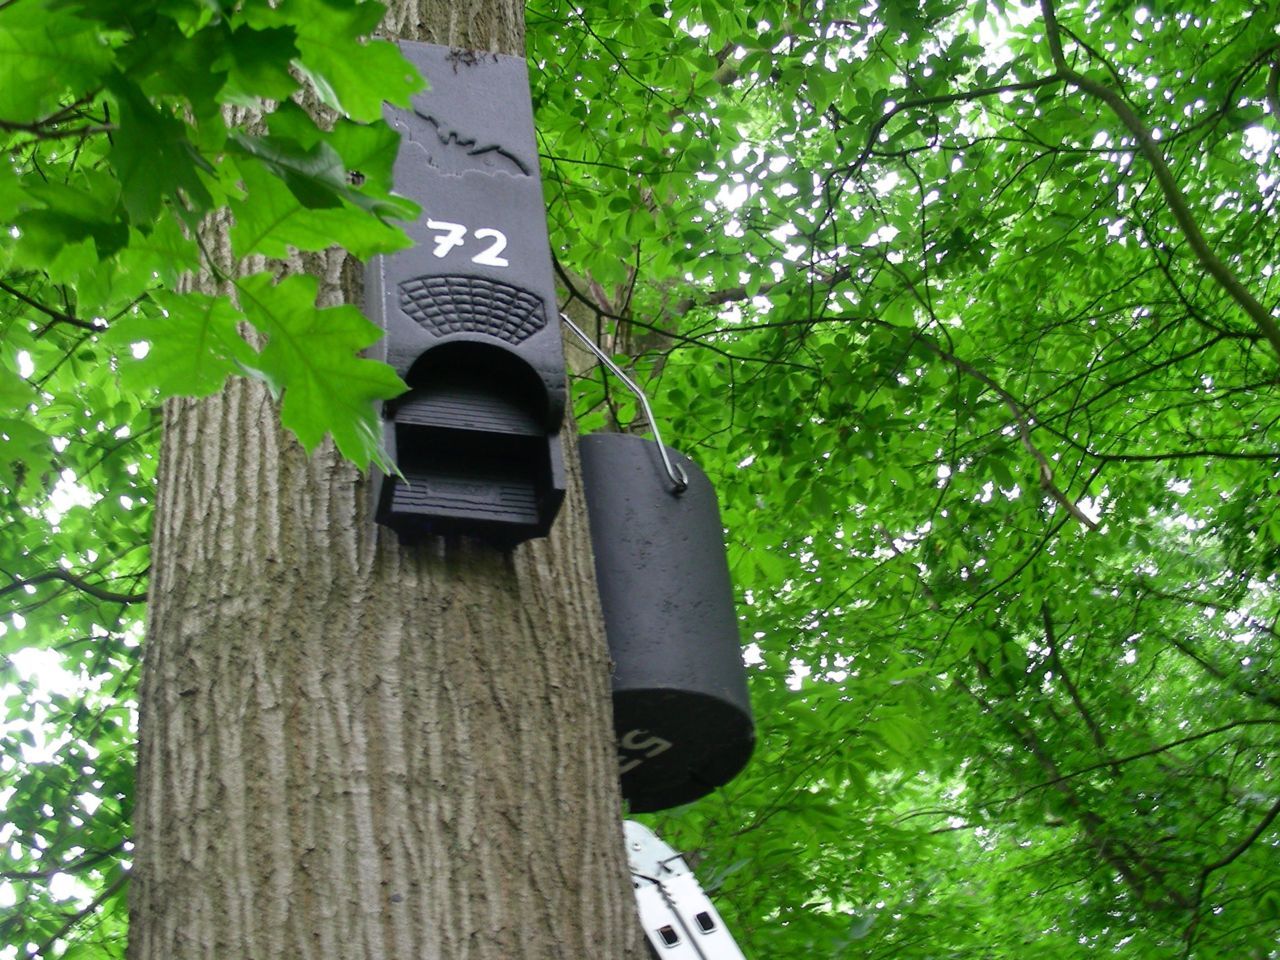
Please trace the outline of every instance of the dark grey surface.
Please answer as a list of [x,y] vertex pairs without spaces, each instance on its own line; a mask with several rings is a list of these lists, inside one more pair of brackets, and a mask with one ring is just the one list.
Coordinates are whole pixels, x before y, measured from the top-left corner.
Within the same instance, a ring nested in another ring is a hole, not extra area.
[[682,495],[673,494],[654,442],[630,435],[596,434],[580,438],[579,448],[606,631],[613,667],[615,725],[620,747],[623,793],[635,813],[661,809],[691,801],[729,781],[748,761],[754,742],[754,731],[718,505],[712,485],[694,462],[667,447],[669,454],[683,468],[691,483]]
[[[565,406],[565,372],[525,60],[516,57],[462,53],[438,46],[402,41],[401,48],[426,76],[431,88],[414,99],[411,110],[387,108],[388,120],[403,136],[395,167],[395,190],[422,205],[422,215],[405,229],[417,244],[408,251],[372,258],[366,269],[366,308],[387,333],[372,354],[390,363],[410,386],[412,392],[385,406],[386,443],[413,491],[397,478],[380,478],[376,491],[377,517],[409,542],[440,533],[473,534],[507,546],[548,532],[563,498],[564,484],[559,433]],[[524,507],[515,513],[495,506],[518,487]],[[535,424],[539,440],[531,443],[529,423]]]

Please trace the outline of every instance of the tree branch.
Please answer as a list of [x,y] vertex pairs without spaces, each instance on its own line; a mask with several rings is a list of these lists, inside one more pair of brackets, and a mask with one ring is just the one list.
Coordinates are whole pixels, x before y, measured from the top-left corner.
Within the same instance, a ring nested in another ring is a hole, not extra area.
[[56,941],[63,938],[73,927],[95,911],[108,899],[120,890],[129,879],[129,873],[121,871],[120,875],[86,906],[67,917],[65,921],[51,936],[46,939],[31,956],[38,957],[46,957],[48,951]]
[[57,322],[96,332],[100,332],[106,329],[105,326],[101,326],[47,306],[4,282],[0,280],[0,289]]
[[[1010,392],[989,376],[917,330],[915,340],[951,364],[958,370],[979,381],[996,393],[1013,416],[1018,428],[1020,441],[1025,450],[1035,459],[1040,468],[1039,477],[1041,487],[1076,520],[1090,530],[1097,530],[1098,523],[1092,519],[1057,486],[1050,461],[1031,439],[1031,415]],[[889,322],[865,317],[864,322],[903,332],[912,332]]]
[[1280,799],[1277,800],[1254,829],[1230,852],[1217,861],[1202,868],[1205,876],[1229,865],[1244,853],[1252,844],[1258,840],[1280,813]]
[[[1170,644],[1212,676],[1230,686],[1244,696],[1262,701],[1273,707],[1280,707],[1280,699],[1263,689],[1257,689],[1257,684],[1241,683],[1236,677],[1231,676],[1192,647],[1189,642],[1184,641],[1171,632],[1167,637]],[[1265,629],[1265,625],[1260,625]]]
[[1048,602],[1043,600],[1040,607],[1046,643],[1048,647],[1052,666],[1056,677],[1062,681],[1077,711],[1086,724],[1095,746],[1104,754],[1110,751],[1101,727],[1088,709],[1076,685],[1061,658],[1059,640]]
[[14,577],[14,582],[4,587],[0,587],[0,597],[30,586],[34,586],[51,581],[59,581],[64,582],[89,595],[108,602],[131,603],[147,602],[147,593],[125,594],[110,591],[90,583],[66,570],[55,569],[28,578]]
[[53,140],[84,137],[113,132],[118,128],[114,125],[90,125],[57,129],[52,129],[45,125],[45,121],[38,121],[31,123],[18,123],[10,121],[0,120],[0,130],[12,132],[27,133],[39,140]]
[[1280,461],[1280,452],[1263,452],[1235,451],[1223,449],[1203,449],[1149,453],[1132,453],[1110,454],[1098,453],[1077,443],[1072,443],[1088,457],[1103,462],[1158,462],[1187,459],[1213,459],[1255,461]]
[[[1032,727],[1019,724],[1012,716],[1000,716],[995,706],[961,680],[958,686],[1001,722],[1016,738],[1021,741],[1043,770],[1053,778],[1045,784],[1053,784],[1089,841],[1102,859],[1118,872],[1144,905],[1153,906],[1157,903],[1156,894],[1152,891],[1149,881],[1159,888],[1169,900],[1180,906],[1185,906],[1183,899],[1177,892],[1168,888],[1163,870],[1142,855],[1112,829],[1104,817],[1089,805],[1066,784],[1067,776],[1059,776],[1056,763]],[[987,678],[991,676],[980,661],[979,668]]]
[[[77,99],[45,117],[31,122],[19,122],[0,119],[0,130],[31,133],[39,139],[59,139],[63,138],[113,132],[117,127],[109,121],[109,115],[102,121],[94,125],[64,130],[50,129],[73,118],[96,120],[93,116],[80,112],[81,108],[92,102],[101,92],[101,88],[95,88]],[[18,0],[8,0],[0,4],[1,11]]]
[[1106,104],[1135,137],[1139,150],[1150,165],[1170,210],[1201,265],[1236,302],[1253,321],[1280,357],[1280,325],[1209,246],[1196,221],[1159,146],[1144,122],[1122,96],[1104,84],[1072,69],[1066,62],[1052,0],[1040,0],[1050,52],[1057,71],[1057,78],[1067,81]]
[[[683,315],[696,306],[712,307],[741,302],[756,296],[764,296],[777,287],[790,281],[790,277],[780,280],[761,283],[753,293],[745,286],[730,287],[715,291],[699,299],[686,298],[676,302],[670,312],[676,315]],[[825,285],[834,286],[852,276],[853,266],[847,265],[815,278]]]
[[1280,56],[1271,65],[1266,86],[1266,97],[1273,122],[1280,125]]
[[46,880],[58,873],[74,873],[82,871],[120,852],[123,848],[125,840],[110,848],[86,854],[72,861],[58,864],[45,870],[35,871],[12,871],[0,872],[0,879],[13,881],[36,880]]
[[[554,256],[552,260],[553,267],[568,294],[568,303],[579,302],[601,319],[607,319],[619,324],[625,324],[643,329],[679,343],[708,350],[727,359],[744,363],[775,364],[803,369],[808,369],[805,365],[788,361],[735,354],[713,343],[709,343],[698,337],[683,334],[639,320],[632,316],[624,316],[603,308],[590,297],[575,286],[575,281]],[[749,329],[747,326],[734,329]]]
[[850,172],[859,169],[870,156],[882,130],[897,114],[909,110],[957,102],[970,101],[1009,92],[1018,92],[1036,89],[1064,80],[1062,76],[1055,75],[1032,80],[986,87],[931,97],[908,100],[897,103],[874,123],[869,132],[866,144],[855,162],[845,169]]
[[[1251,629],[1261,629],[1280,640],[1280,634],[1276,630],[1247,613],[1242,612],[1239,605],[1219,602],[1186,593],[1161,590],[1149,584],[1140,578],[1139,582],[1142,592],[1159,598],[1230,613],[1240,616]],[[1107,586],[1099,582],[1098,586]]]
[[1162,753],[1182,745],[1209,737],[1242,726],[1280,724],[1280,720],[1259,718],[1239,720],[1173,741],[1163,745],[1119,758],[1113,758],[1080,768],[1034,785],[999,803],[1006,805],[1021,799],[1034,792],[1099,769],[1116,766]]
[[1200,873],[1193,903],[1193,916],[1184,935],[1184,939],[1188,956],[1193,945],[1200,918],[1200,908],[1208,878],[1212,873],[1229,865],[1246,852],[1265,832],[1280,814],[1280,799],[1277,800],[1253,830],[1229,852],[1218,860],[1203,867]]

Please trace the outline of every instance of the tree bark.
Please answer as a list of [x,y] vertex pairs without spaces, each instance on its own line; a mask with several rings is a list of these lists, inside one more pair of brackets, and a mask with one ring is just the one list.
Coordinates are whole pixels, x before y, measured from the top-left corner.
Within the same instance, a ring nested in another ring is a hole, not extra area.
[[[258,384],[240,381],[206,402],[176,401],[166,406],[143,675],[129,956],[133,960],[484,960],[642,957],[623,848],[606,651],[572,441],[568,498],[550,537],[506,553],[459,537],[405,549],[373,523],[365,482],[329,448],[310,458],[280,428],[270,398]],[[507,53],[522,50],[522,4],[515,2],[401,2],[387,16],[391,35]],[[335,251],[290,265],[319,275],[329,303],[351,298],[354,269]]]

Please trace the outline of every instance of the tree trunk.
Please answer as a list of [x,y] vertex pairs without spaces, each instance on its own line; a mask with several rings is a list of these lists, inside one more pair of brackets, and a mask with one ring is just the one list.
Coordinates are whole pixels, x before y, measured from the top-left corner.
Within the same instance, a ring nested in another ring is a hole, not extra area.
[[[459,538],[405,550],[372,522],[365,483],[328,448],[310,459],[279,427],[271,401],[258,385],[241,381],[207,402],[174,401],[166,408],[151,579],[151,606],[143,674],[129,957],[133,960],[491,960],[642,956],[623,850],[605,649],[586,523],[570,440],[570,492],[550,537],[506,552]],[[514,2],[402,2],[388,16],[391,34],[508,53],[522,49],[522,4]],[[293,265],[319,275],[329,303],[353,296],[345,255],[337,251]]]

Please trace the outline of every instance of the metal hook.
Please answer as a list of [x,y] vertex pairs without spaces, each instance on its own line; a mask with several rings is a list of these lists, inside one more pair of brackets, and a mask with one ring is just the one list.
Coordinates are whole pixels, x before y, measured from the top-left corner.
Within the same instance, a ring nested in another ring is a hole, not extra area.
[[633,382],[591,338],[566,315],[562,312],[560,316],[561,320],[608,369],[637,397],[653,435],[665,470],[674,486],[674,493],[679,496],[688,488],[689,481],[682,468],[671,461],[663,444],[657,423],[646,396],[637,384]]

